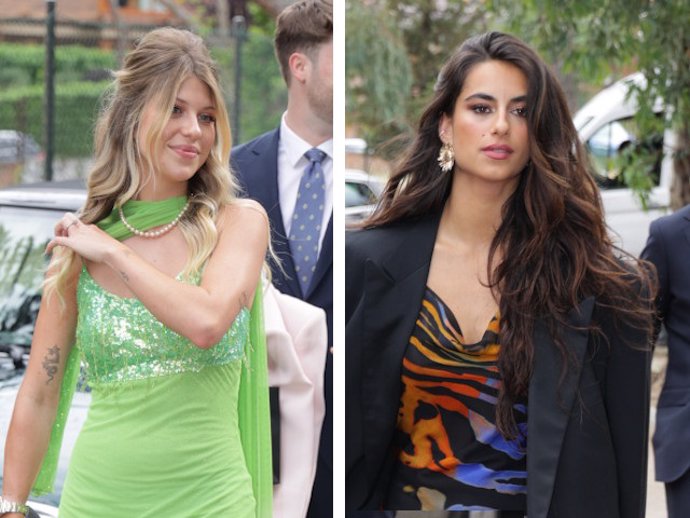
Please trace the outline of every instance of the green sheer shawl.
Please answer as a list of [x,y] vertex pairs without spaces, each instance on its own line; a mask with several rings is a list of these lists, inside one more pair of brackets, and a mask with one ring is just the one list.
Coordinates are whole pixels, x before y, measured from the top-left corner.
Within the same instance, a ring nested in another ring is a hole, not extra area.
[[[240,435],[248,470],[251,476],[256,505],[256,518],[270,518],[272,514],[272,468],[266,343],[264,326],[262,285],[259,281],[251,309],[250,334],[250,346],[246,352],[246,361],[243,366],[238,404]],[[39,495],[52,492],[66,422],[80,371],[80,353],[74,346],[69,354],[62,383],[57,413],[51,434],[50,442],[37,478],[32,489],[32,494]],[[123,211],[129,223],[134,227],[143,231],[168,223],[177,216],[187,201],[186,197],[182,196],[155,202],[132,200],[124,204]],[[96,224],[115,239],[123,240],[133,236],[120,219],[118,210],[114,209],[108,216]]]

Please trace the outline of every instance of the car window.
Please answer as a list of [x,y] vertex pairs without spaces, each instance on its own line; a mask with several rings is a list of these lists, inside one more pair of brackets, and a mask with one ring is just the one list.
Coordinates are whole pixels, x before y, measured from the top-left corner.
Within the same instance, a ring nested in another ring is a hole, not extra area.
[[623,176],[630,154],[638,151],[651,152],[650,169],[654,185],[659,185],[660,174],[663,149],[663,135],[653,135],[641,136],[633,118],[627,118],[613,121],[603,126],[590,137],[586,144],[594,177],[597,182],[602,189],[614,189],[626,187]]
[[365,184],[347,181],[345,189],[345,197],[346,207],[351,207],[365,205],[370,205],[376,203],[376,194]]
[[8,130],[0,130],[0,163],[16,163],[25,161],[27,159],[35,156],[41,152],[40,146],[36,142],[33,137],[16,131]]
[[[53,228],[63,212],[38,208],[18,207],[0,205],[0,370],[0,443],[4,444],[15,400],[24,372],[25,361],[28,355],[41,297],[41,287],[47,260],[44,251],[53,233]],[[73,403],[67,426],[56,479],[55,491],[34,500],[54,506],[58,504],[67,469],[67,460],[71,452],[71,446],[76,435],[73,431],[75,424],[82,422],[86,411],[86,405],[76,410]],[[90,401],[88,394],[77,393],[78,401]],[[3,453],[0,449],[0,463],[3,463]]]
[[34,322],[40,302],[40,290],[46,263],[44,249],[53,233],[54,226],[60,216],[60,212],[16,207],[0,207],[0,346],[14,345],[28,347],[31,342]]
[[[53,233],[54,226],[62,215],[63,211],[40,208],[18,207],[0,205],[0,443],[4,444],[17,392],[24,374],[24,362],[30,350],[34,326],[40,304],[41,287],[47,262],[44,250]],[[45,504],[58,505],[67,470],[68,461],[79,430],[86,417],[90,395],[82,384],[73,400],[65,430],[63,445],[60,454],[54,492],[32,499]],[[3,452],[0,448],[0,465],[3,461]],[[3,477],[0,473],[0,486]]]

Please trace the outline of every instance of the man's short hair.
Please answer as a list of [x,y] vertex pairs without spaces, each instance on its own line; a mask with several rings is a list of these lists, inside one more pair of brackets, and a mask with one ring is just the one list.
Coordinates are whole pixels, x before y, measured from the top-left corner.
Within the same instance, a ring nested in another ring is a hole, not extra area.
[[318,45],[329,42],[332,38],[333,29],[332,20],[332,0],[301,0],[284,9],[278,16],[274,40],[275,52],[285,81],[289,86],[290,82],[289,57],[295,52],[301,52],[307,54],[311,58]]

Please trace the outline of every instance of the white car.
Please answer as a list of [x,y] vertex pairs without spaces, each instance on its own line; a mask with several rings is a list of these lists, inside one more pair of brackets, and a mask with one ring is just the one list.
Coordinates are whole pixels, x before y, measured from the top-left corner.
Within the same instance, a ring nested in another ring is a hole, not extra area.
[[[663,135],[639,135],[634,121],[637,105],[634,98],[627,98],[628,87],[631,82],[640,85],[644,84],[644,77],[639,72],[620,80],[597,94],[574,115],[574,123],[581,140],[587,149],[594,169],[593,173],[600,187],[607,223],[615,243],[633,256],[639,256],[646,243],[650,222],[669,211],[670,187],[673,173],[672,152],[675,142],[675,134],[668,129]],[[658,154],[658,159],[651,173],[655,184],[650,194],[648,210],[644,210],[638,196],[622,182],[621,171],[617,166],[616,157],[628,146],[646,146]],[[663,117],[663,102],[657,101],[655,108],[656,113]]]
[[[0,254],[3,258],[0,270],[0,464],[2,466],[5,440],[14,405],[30,350],[34,324],[40,302],[40,290],[45,262],[44,248],[53,235],[54,225],[66,211],[76,211],[84,202],[86,193],[83,181],[32,184],[0,190]],[[91,397],[90,392],[80,389],[75,393],[67,422],[57,470],[54,492],[29,501],[28,505],[42,518],[57,518],[57,507],[66,474],[69,458],[80,429],[86,418]]]
[[15,130],[0,129],[0,164],[14,164],[27,162],[28,160],[38,158],[43,159],[43,153],[40,147],[32,136]]
[[382,179],[378,178],[360,170],[350,169],[346,169],[345,174],[345,222],[346,228],[351,228],[371,214],[375,207],[379,197],[383,190],[385,183]]

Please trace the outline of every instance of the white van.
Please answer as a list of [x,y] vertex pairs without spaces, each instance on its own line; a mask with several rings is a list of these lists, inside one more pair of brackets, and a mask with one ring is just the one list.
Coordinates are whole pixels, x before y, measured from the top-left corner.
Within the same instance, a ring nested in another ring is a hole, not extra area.
[[[637,132],[634,118],[637,108],[634,98],[626,99],[630,82],[642,85],[644,81],[642,74],[636,73],[625,78],[598,93],[574,115],[574,123],[581,139],[589,153],[595,178],[600,187],[607,222],[616,244],[634,256],[639,256],[646,242],[651,221],[668,212],[670,199],[670,187],[673,173],[672,150],[675,146],[674,133],[668,129],[662,136],[647,136],[643,140]],[[646,145],[651,145],[659,152],[659,159],[652,172],[655,184],[650,195],[647,210],[643,209],[638,196],[622,183],[619,170],[615,165],[615,158],[626,146],[638,144],[644,140]],[[654,110],[663,117],[663,102],[658,102]]]

